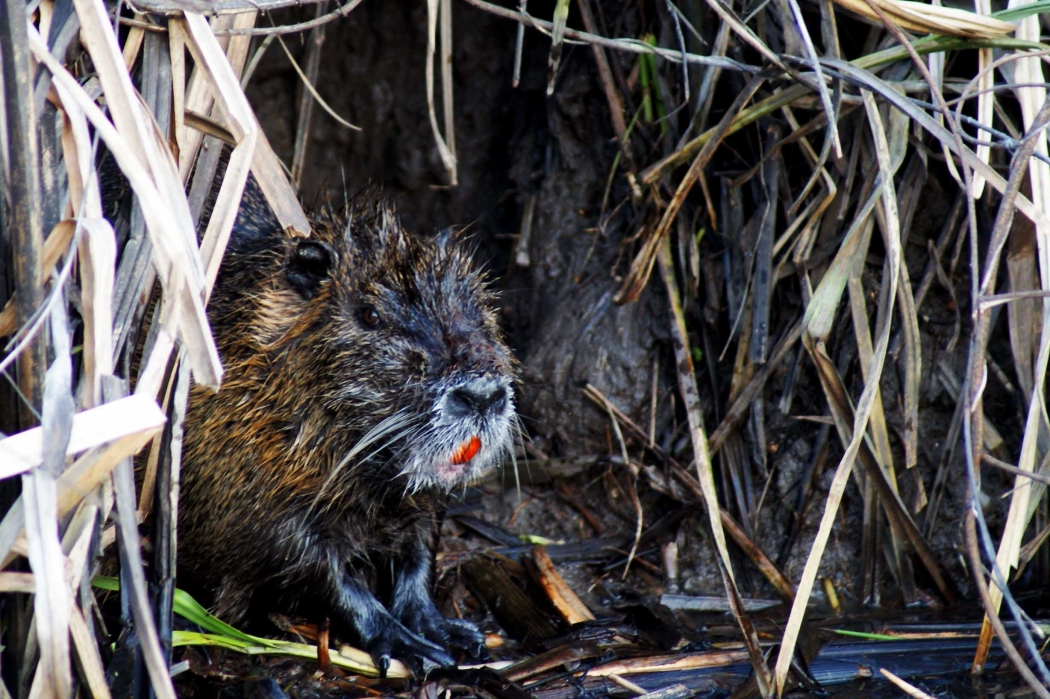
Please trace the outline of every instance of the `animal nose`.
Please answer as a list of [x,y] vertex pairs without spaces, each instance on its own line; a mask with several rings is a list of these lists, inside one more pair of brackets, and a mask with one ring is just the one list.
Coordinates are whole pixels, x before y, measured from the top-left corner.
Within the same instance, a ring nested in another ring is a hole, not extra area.
[[507,399],[507,389],[495,379],[474,379],[452,390],[450,394],[450,404],[453,410],[462,415],[473,413],[477,415],[483,415],[500,412],[504,409]]

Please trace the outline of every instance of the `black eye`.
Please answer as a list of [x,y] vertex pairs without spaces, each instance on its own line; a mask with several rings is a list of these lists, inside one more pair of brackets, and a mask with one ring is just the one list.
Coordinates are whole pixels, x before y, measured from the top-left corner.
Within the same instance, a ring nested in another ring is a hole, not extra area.
[[380,325],[381,319],[379,314],[374,307],[366,306],[361,311],[361,319],[365,326],[372,329],[376,328]]

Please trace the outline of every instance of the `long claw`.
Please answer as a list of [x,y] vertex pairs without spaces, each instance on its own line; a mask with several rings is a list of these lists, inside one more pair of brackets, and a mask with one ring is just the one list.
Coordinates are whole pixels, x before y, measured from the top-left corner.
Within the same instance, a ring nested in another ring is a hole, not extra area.
[[386,678],[391,661],[390,656],[385,653],[383,653],[377,656],[373,656],[373,660],[379,672],[380,678]]
[[376,633],[372,640],[364,644],[379,672],[381,677],[386,677],[393,656],[398,658],[410,666],[415,674],[422,676],[425,661],[440,667],[456,667],[456,662],[444,647],[418,635],[391,617],[389,623]]

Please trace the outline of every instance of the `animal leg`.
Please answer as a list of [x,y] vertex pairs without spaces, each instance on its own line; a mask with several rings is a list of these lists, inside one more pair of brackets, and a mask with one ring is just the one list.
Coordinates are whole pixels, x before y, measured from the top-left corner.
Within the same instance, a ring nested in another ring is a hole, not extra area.
[[449,653],[441,646],[426,639],[414,632],[392,616],[361,580],[354,577],[343,563],[334,561],[329,564],[328,581],[329,605],[336,614],[355,631],[363,649],[370,654],[381,675],[385,678],[392,658],[397,658],[411,665],[418,674],[422,670],[423,660],[445,667],[454,667],[456,663]]
[[398,562],[391,604],[391,613],[407,627],[431,641],[446,647],[452,646],[466,650],[475,658],[481,657],[485,651],[484,637],[472,623],[459,619],[449,619],[442,616],[433,601],[430,589],[431,553],[427,540],[427,532],[421,528],[420,535],[413,540]]

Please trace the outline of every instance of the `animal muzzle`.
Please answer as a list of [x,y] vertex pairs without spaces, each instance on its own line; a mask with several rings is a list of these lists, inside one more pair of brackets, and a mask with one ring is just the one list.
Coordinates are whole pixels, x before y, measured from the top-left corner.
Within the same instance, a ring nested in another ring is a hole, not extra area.
[[466,419],[484,420],[490,417],[502,415],[506,411],[509,391],[502,380],[491,377],[481,377],[471,379],[449,391],[446,405],[449,414],[457,418]]
[[437,402],[425,437],[416,443],[411,450],[412,455],[402,472],[408,479],[408,489],[413,490],[422,487],[437,486],[448,489],[460,483],[474,479],[495,467],[509,451],[511,444],[512,424],[514,413],[513,397],[509,379],[498,375],[484,375],[457,381],[446,388]]

